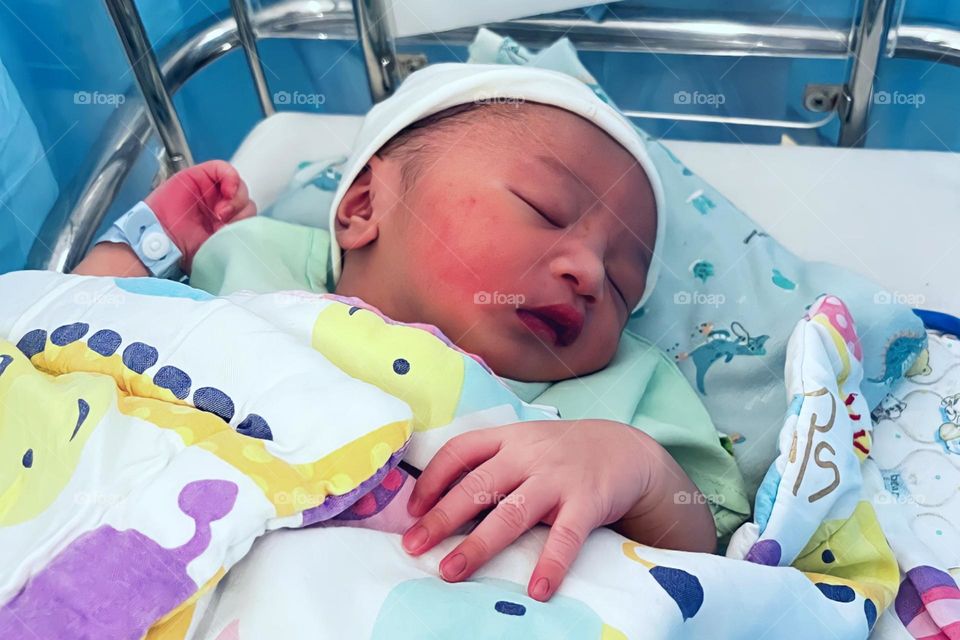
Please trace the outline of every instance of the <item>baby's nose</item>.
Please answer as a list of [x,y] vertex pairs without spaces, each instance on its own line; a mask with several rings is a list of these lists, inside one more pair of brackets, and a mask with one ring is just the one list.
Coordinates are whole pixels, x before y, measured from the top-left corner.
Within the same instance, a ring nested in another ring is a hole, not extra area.
[[596,302],[602,300],[604,292],[605,271],[602,260],[591,251],[581,251],[576,254],[560,257],[555,260],[554,272],[571,286],[575,294],[585,297],[590,302]]

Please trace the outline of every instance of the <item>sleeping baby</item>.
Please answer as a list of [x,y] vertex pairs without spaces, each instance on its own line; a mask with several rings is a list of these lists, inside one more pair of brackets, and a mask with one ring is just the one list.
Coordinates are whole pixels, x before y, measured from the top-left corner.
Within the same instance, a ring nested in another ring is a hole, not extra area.
[[[118,221],[75,270],[75,274],[125,276],[190,274],[192,285],[220,294],[231,284],[250,289],[328,291],[361,299],[395,321],[434,325],[457,346],[476,355],[516,389],[546,388],[560,380],[583,385],[548,402],[559,407],[563,419],[509,424],[459,435],[443,446],[418,478],[406,509],[415,520],[403,536],[404,549],[419,556],[494,506],[440,563],[440,574],[448,581],[464,580],[528,529],[542,522],[551,529],[527,588],[531,597],[545,601],[556,591],[590,531],[606,525],[634,540],[659,547],[713,553],[719,532],[710,505],[677,460],[639,427],[655,422],[685,429],[690,419],[713,430],[695,394],[668,360],[624,330],[632,313],[644,304],[656,280],[658,239],[663,237],[663,198],[657,174],[631,124],[576,79],[546,70],[488,65],[441,64],[413,73],[393,96],[374,107],[366,117],[331,207],[329,231],[284,223],[258,215],[236,170],[223,161],[208,162],[177,173]],[[646,363],[649,379],[625,412],[609,409],[605,389],[589,382],[621,360]],[[741,482],[731,458],[727,483]]]

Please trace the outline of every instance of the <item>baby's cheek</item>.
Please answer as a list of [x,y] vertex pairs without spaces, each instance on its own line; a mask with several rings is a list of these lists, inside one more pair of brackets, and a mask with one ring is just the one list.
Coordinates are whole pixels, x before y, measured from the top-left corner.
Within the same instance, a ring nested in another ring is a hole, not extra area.
[[584,369],[593,370],[606,366],[612,359],[616,353],[619,343],[622,330],[618,320],[611,318],[605,318],[589,329],[589,333],[581,338],[582,342],[579,346],[580,355],[586,359]]
[[452,287],[471,292],[488,285],[496,284],[502,280],[504,275],[521,273],[514,264],[517,253],[512,250],[514,241],[506,220],[494,210],[481,207],[473,196],[451,200],[446,209],[432,211],[430,217],[430,229],[426,231],[426,242],[431,248],[431,268],[440,271],[444,281]]

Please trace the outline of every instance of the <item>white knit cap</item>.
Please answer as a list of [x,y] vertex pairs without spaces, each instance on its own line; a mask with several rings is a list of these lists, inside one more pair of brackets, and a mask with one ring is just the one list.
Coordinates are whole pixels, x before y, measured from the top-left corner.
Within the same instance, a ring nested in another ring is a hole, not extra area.
[[634,157],[646,173],[654,194],[657,218],[655,245],[643,295],[636,308],[640,308],[651,295],[659,273],[659,254],[665,235],[664,195],[660,178],[640,136],[630,123],[615,109],[602,100],[584,83],[563,73],[543,69],[510,65],[442,63],[428,66],[408,76],[393,95],[373,107],[368,113],[354,143],[354,150],[344,166],[340,183],[331,204],[330,215],[332,274],[335,281],[339,279],[342,265],[342,252],[335,238],[335,222],[337,209],[347,190],[371,157],[404,128],[428,116],[449,108],[482,100],[519,100],[553,106],[569,111],[586,119],[605,131]]

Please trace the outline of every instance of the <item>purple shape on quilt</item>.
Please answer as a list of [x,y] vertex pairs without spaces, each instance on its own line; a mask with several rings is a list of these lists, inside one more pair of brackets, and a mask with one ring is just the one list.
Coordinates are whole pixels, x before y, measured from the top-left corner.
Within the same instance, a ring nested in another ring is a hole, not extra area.
[[920,565],[906,572],[906,576],[899,589],[895,600],[894,607],[899,619],[906,626],[926,607],[921,595],[933,589],[946,587],[957,591],[957,585],[951,575],[939,569],[925,565]]
[[179,605],[196,591],[197,585],[186,571],[188,563],[208,548],[211,538],[210,523],[224,517],[234,506],[238,491],[236,483],[222,480],[204,480],[188,483],[179,494],[180,509],[195,521],[195,534],[183,545],[169,550],[135,529],[121,531],[106,525],[81,535],[50,561],[48,565],[29,579],[21,591],[0,609],[0,638],[141,638],[158,619]]
[[781,559],[782,552],[781,547],[777,541],[772,539],[768,539],[759,541],[753,545],[746,555],[745,560],[763,565],[772,566],[778,566]]
[[225,517],[234,507],[238,491],[237,485],[233,482],[221,480],[193,481],[184,487],[179,494],[178,505],[183,512],[195,520],[196,528],[194,536],[185,544],[175,550],[183,560],[184,567],[190,561],[201,554],[209,545],[212,536],[210,524]]
[[925,565],[920,565],[906,572],[906,577],[915,585],[919,592],[924,593],[935,587],[950,587],[957,588],[955,581],[949,574],[939,569]]
[[905,627],[923,610],[924,606],[916,587],[908,576],[901,584],[895,599],[894,607],[897,615],[900,620]]
[[340,496],[332,495],[327,497],[320,505],[303,511],[303,521],[301,526],[308,526],[336,517],[352,506],[365,495],[376,489],[383,481],[389,472],[399,464],[409,444],[409,439],[401,449],[394,453],[382,467],[369,478],[361,483],[358,487]]
[[395,467],[388,472],[380,484],[363,496],[347,509],[333,518],[333,520],[348,521],[358,521],[370,518],[379,513],[395,498],[402,488],[407,476],[405,471]]

